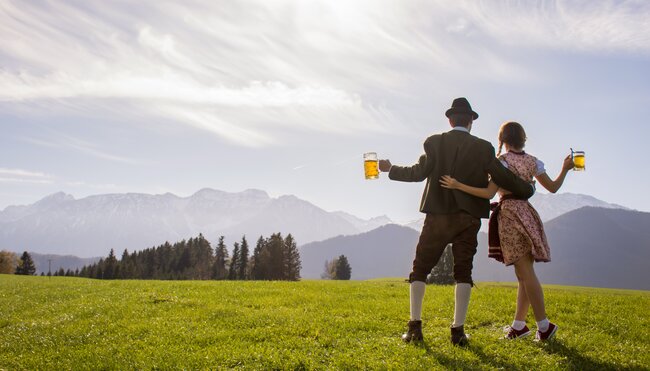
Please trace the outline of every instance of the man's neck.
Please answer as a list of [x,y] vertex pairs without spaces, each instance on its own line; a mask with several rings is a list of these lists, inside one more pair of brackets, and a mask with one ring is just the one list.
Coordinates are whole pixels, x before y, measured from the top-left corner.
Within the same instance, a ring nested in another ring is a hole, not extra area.
[[460,131],[468,133],[470,133],[471,127],[456,126],[451,128],[455,131]]

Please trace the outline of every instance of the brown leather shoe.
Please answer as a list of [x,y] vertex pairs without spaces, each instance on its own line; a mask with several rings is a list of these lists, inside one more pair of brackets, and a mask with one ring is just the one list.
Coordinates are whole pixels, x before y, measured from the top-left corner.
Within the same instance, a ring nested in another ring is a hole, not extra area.
[[422,323],[421,319],[416,321],[408,321],[408,332],[402,335],[402,340],[405,342],[419,342],[423,341],[422,327]]
[[452,344],[460,346],[466,346],[469,344],[468,337],[469,336],[464,333],[464,326],[462,325],[456,328],[452,327],[451,330],[451,340]]

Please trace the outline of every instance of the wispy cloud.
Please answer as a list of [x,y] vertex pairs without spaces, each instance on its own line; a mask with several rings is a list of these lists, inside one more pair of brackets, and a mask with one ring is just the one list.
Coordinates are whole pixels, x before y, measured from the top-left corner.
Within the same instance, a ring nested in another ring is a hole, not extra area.
[[21,169],[4,168],[0,168],[0,182],[17,183],[45,184],[49,184],[53,183],[53,177],[50,175],[44,173]]
[[53,182],[52,180],[42,179],[20,178],[0,177],[0,182],[15,183],[20,183],[41,184],[52,184]]
[[[108,191],[124,191],[125,188],[112,183],[94,183],[85,181],[71,180],[67,180],[59,176],[56,176],[37,171],[13,168],[0,168],[0,183],[6,183],[46,185],[55,185],[58,187],[70,187]],[[3,196],[23,196],[19,194],[12,194],[4,193]]]
[[492,1],[488,2],[464,0],[456,3],[455,16],[451,18],[448,28],[450,32],[469,34],[476,32],[484,33],[495,41],[510,45],[599,52],[613,52],[650,53],[650,1],[632,1],[610,0],[599,1],[579,0],[560,0],[536,2],[504,1]]
[[41,172],[37,172],[20,169],[16,169],[0,168],[0,175],[6,176],[6,175],[26,177],[39,178],[50,178],[51,176]]
[[[495,1],[357,1],[349,2],[315,1],[251,1],[183,2],[162,0],[154,2],[88,2],[83,4],[0,1],[0,101],[28,104],[42,100],[74,101],[83,106],[86,99],[133,117],[135,122],[165,114],[177,124],[205,131],[238,145],[265,146],[281,141],[283,130],[302,130],[348,134],[394,129],[400,120],[387,98],[419,94],[410,87],[422,83],[423,78],[440,83],[458,78],[494,81],[513,81],[537,78],[524,65],[518,65],[488,45],[509,45],[602,52],[650,53],[650,3],[638,1],[557,1],[535,2]],[[65,145],[97,157],[126,163],[131,160],[73,140]],[[118,101],[133,102],[123,111]]]
[[134,165],[142,164],[146,161],[126,157],[114,154],[106,151],[98,147],[97,145],[73,136],[58,133],[60,134],[52,134],[46,139],[42,139],[30,137],[19,138],[24,142],[44,147],[71,150],[98,158],[110,161]]

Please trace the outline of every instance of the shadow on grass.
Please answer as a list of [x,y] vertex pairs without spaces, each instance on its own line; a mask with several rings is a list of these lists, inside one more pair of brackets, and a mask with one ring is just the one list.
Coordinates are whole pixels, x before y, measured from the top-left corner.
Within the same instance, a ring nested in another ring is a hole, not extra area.
[[466,350],[475,354],[480,359],[480,363],[471,362],[470,364],[467,360],[461,361],[445,356],[443,359],[437,358],[441,364],[446,368],[453,369],[460,367],[463,369],[471,369],[482,370],[489,366],[499,369],[517,369],[517,367],[508,362],[503,361],[492,356],[485,354],[481,348],[471,343],[462,349]]
[[[480,360],[480,362],[472,362],[466,359],[451,357],[438,349],[433,349],[426,343],[420,343],[416,345],[425,350],[427,354],[433,357],[442,366],[448,369],[485,369],[486,366],[501,369],[517,369],[517,366],[509,362],[501,360],[490,354],[486,354],[481,347],[471,343],[469,346],[462,348],[463,350],[474,353]],[[560,355],[565,361],[558,365],[564,369],[573,370],[638,370],[638,367],[623,366],[615,363],[598,360],[583,355],[579,350],[568,347],[556,339],[555,341],[542,345],[544,351],[551,355]]]
[[600,360],[596,360],[586,356],[576,349],[568,347],[559,340],[555,340],[542,345],[544,351],[550,354],[558,355],[563,357],[568,361],[562,365],[571,370],[638,370],[638,367],[623,366],[612,362],[605,362]]
[[481,363],[477,363],[467,359],[451,357],[449,355],[438,349],[434,350],[426,343],[420,343],[415,345],[425,350],[428,355],[434,358],[442,366],[446,369],[480,370],[485,369],[487,365],[500,369],[517,369],[513,365],[507,362],[504,362],[487,355],[479,348],[471,343],[467,346],[460,349],[474,353],[481,359]]

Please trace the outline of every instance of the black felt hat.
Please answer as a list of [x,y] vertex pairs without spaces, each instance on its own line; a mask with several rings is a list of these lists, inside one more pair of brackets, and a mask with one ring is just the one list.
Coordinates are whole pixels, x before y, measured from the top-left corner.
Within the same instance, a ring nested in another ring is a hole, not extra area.
[[452,107],[446,111],[445,115],[448,117],[452,114],[471,114],[474,121],[480,116],[475,112],[473,111],[470,104],[466,98],[462,97],[453,100]]

